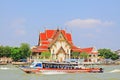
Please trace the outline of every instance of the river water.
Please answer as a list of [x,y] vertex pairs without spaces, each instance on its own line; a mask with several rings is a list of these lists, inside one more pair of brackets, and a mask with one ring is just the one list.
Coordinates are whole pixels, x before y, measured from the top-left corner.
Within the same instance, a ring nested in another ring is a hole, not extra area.
[[76,73],[74,74],[75,73],[71,74],[56,74],[52,75],[52,74],[47,75],[39,74],[27,74],[22,71],[18,68],[12,65],[0,65],[0,80],[120,80],[120,65],[114,65],[100,66],[104,68],[104,73]]

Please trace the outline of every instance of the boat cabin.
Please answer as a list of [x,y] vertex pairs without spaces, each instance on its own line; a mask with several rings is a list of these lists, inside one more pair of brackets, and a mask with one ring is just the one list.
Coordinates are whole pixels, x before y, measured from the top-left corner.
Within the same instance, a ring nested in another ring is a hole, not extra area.
[[56,69],[72,69],[85,68],[81,65],[76,64],[78,63],[63,63],[49,62],[33,62],[30,67],[33,68],[43,68],[47,69],[45,68]]

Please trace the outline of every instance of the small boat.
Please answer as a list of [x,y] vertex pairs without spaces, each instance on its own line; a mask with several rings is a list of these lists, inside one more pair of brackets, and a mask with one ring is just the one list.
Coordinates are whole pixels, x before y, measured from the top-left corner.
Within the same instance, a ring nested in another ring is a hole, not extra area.
[[24,66],[26,67],[21,67],[22,70],[27,73],[34,73],[49,74],[58,74],[73,73],[102,73],[103,71],[103,69],[101,68],[87,67],[86,67],[83,65],[81,65],[77,63],[73,63],[59,62],[44,62],[40,61],[42,62],[34,62],[28,67]]

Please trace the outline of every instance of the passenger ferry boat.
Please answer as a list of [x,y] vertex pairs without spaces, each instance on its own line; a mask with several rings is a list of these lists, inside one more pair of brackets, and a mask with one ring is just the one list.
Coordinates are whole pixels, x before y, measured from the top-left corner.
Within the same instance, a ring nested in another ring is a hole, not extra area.
[[22,70],[27,73],[34,73],[49,74],[57,74],[72,73],[102,73],[103,71],[103,69],[102,68],[88,67],[85,66],[77,63],[73,63],[63,62],[46,62],[42,61],[44,62],[40,61],[42,62],[34,62],[28,67],[21,67]]

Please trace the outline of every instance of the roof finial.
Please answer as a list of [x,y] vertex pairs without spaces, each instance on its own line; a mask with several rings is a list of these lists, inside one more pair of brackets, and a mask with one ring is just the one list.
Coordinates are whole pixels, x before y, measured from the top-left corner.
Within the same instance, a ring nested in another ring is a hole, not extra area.
[[57,31],[59,31],[59,25],[57,28]]

